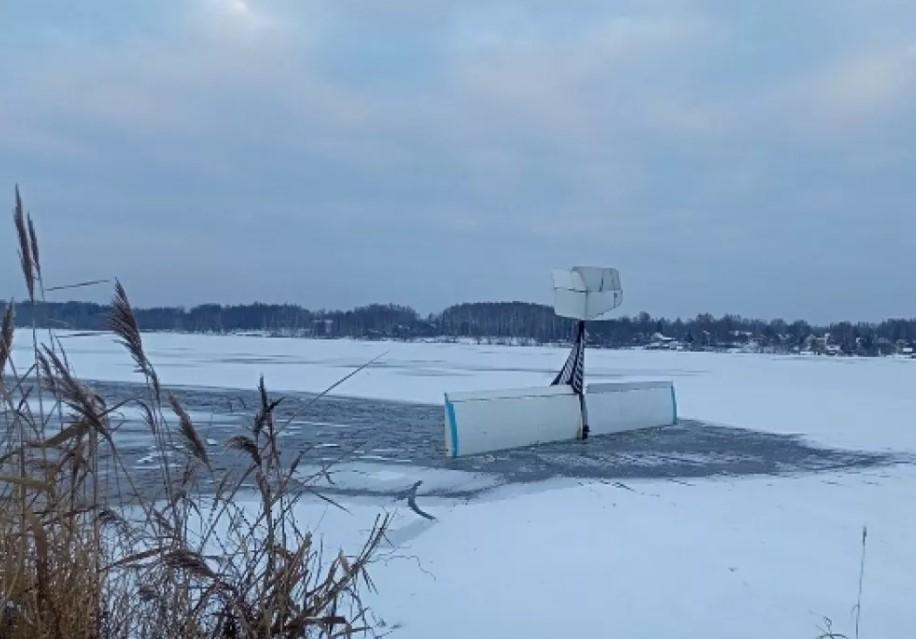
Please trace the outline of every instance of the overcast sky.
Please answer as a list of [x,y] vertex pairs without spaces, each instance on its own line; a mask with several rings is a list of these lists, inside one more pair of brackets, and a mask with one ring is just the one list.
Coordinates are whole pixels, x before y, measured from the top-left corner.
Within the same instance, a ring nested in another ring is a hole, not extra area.
[[[10,210],[17,181],[40,232],[48,285],[119,275],[136,305],[288,301],[314,308],[397,301],[430,313],[455,302],[517,299],[548,302],[550,268],[577,264],[614,265],[622,272],[625,312],[688,316],[703,312],[824,320],[916,316],[916,1],[611,2],[374,0],[265,2],[236,0],[47,2],[31,0],[0,4],[0,187]],[[11,223],[0,226],[0,295],[22,297]],[[96,301],[109,295],[104,290],[76,292]]]

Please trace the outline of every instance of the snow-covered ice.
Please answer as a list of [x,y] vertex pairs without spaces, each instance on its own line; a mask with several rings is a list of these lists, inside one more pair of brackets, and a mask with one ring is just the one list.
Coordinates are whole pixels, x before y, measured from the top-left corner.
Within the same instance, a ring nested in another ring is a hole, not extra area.
[[[680,416],[726,425],[774,433],[802,434],[822,445],[869,450],[916,450],[916,392],[916,359],[860,358],[591,349],[585,357],[589,381],[672,379],[676,384]],[[344,395],[441,404],[444,392],[535,386],[548,383],[562,365],[568,350],[562,347],[518,347],[447,343],[335,340],[145,333],[146,350],[166,385],[254,388],[261,373],[272,391],[321,391],[358,366],[383,353],[376,363],[347,381],[334,392]],[[63,340],[77,373],[85,378],[108,381],[139,381],[132,362],[109,333]],[[24,368],[30,355],[27,344],[17,342],[18,365]]]
[[[834,630],[852,635],[863,524],[869,526],[861,621],[861,637],[916,637],[916,485],[916,466],[903,464],[790,475],[726,476],[677,482],[665,480],[615,481],[559,479],[531,484],[498,485],[489,477],[368,461],[339,470],[345,487],[369,484],[398,489],[422,478],[419,505],[438,519],[423,521],[393,497],[341,497],[349,512],[338,511],[317,500],[301,506],[302,522],[319,523],[327,542],[353,548],[381,510],[397,511],[390,547],[372,570],[380,592],[372,598],[373,609],[401,638],[526,636],[534,639],[573,636],[680,637],[817,637],[825,615],[834,620]],[[819,446],[916,454],[916,361],[891,359],[844,359],[736,354],[591,350],[586,357],[589,379],[674,379],[681,415],[706,422],[776,433],[798,433]],[[144,340],[165,384],[252,388],[262,372],[273,390],[318,391],[382,351],[387,355],[339,388],[340,394],[439,403],[443,392],[545,384],[565,358],[564,348],[312,340],[148,334]],[[73,366],[83,377],[117,381],[137,379],[129,359],[108,335],[65,340]],[[427,493],[463,483],[488,490],[472,498],[438,499]],[[27,351],[16,351],[24,364]]]
[[[916,590],[916,509],[913,505],[916,471],[910,467],[861,472],[773,478],[703,480],[686,484],[653,481],[622,484],[560,480],[525,486],[506,486],[468,502],[418,500],[422,508],[439,518],[430,524],[400,505],[391,538],[398,547],[372,571],[380,590],[372,605],[387,623],[403,625],[396,637],[680,637],[729,638],[816,637],[826,615],[834,621],[834,630],[851,635],[857,594],[862,524],[869,525],[861,623],[861,637],[909,637],[916,633],[916,614],[911,603]],[[381,505],[358,500],[347,504],[350,514],[315,506],[310,514],[315,518],[323,515],[322,532],[342,540],[367,528]]]

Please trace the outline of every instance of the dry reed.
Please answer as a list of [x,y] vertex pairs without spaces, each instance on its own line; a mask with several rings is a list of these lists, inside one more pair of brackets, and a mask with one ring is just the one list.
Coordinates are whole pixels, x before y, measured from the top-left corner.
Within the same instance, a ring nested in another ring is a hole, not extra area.
[[[261,379],[259,410],[247,429],[227,442],[245,458],[243,473],[215,472],[194,422],[176,397],[163,393],[156,370],[145,354],[142,336],[123,285],[115,283],[111,328],[145,379],[146,393],[134,401],[151,433],[158,463],[158,487],[142,485],[119,456],[116,428],[109,419],[114,408],[74,373],[52,332],[41,346],[35,327],[31,328],[32,360],[27,370],[16,370],[12,356],[14,332],[13,304],[7,304],[0,328],[0,604],[0,639],[65,638],[134,639],[182,637],[222,639],[245,638],[339,637],[372,631],[372,622],[360,595],[373,586],[366,569],[384,537],[389,519],[379,516],[358,553],[325,559],[313,532],[299,528],[295,508],[303,495],[312,494],[308,486],[292,489],[298,458],[291,464],[283,464],[274,413],[280,399],[271,399]],[[38,239],[31,217],[25,214],[18,187],[15,192],[14,218],[20,261],[29,300],[44,299]],[[255,485],[254,501],[240,499],[246,481]],[[215,489],[202,490],[202,479]]]

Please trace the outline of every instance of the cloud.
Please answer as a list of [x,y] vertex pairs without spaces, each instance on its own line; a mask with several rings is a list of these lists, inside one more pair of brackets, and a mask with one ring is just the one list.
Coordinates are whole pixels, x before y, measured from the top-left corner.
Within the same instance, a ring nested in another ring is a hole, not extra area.
[[191,20],[200,20],[205,28],[201,30],[212,36],[249,37],[261,34],[279,25],[264,7],[257,6],[250,0],[196,0],[201,3]]
[[[513,21],[495,28],[491,25],[482,39],[458,38],[471,43],[459,48],[454,66],[460,95],[469,106],[498,118],[497,123],[509,122],[550,135],[590,137],[613,126],[615,120],[623,116],[640,116],[643,106],[666,93],[664,85],[656,80],[661,73],[685,70],[685,62],[714,39],[714,28],[708,21],[692,15],[674,16],[614,16],[601,20],[585,21],[572,33],[557,35],[544,24],[519,28]],[[491,117],[476,119],[483,125],[494,121]]]
[[812,78],[812,90],[809,96],[812,109],[825,113],[842,122],[855,122],[892,113],[911,103],[916,95],[916,46],[912,44],[878,51],[870,51],[845,59],[821,72],[820,77]]
[[860,50],[845,52],[840,56],[802,69],[770,87],[759,96],[757,112],[751,111],[762,126],[775,120],[782,121],[797,135],[820,144],[836,147],[850,144],[861,145],[871,139],[878,139],[887,127],[909,120],[916,103],[916,48],[912,43],[898,42]]
[[[90,277],[109,268],[114,243],[124,279],[138,281],[137,300],[158,303],[280,298],[328,307],[391,299],[434,310],[457,299],[540,296],[545,269],[586,259],[618,264],[639,294],[627,296],[654,312],[691,313],[703,310],[789,315],[808,290],[789,285],[769,299],[737,294],[735,280],[756,281],[778,255],[803,274],[806,261],[849,282],[880,281],[889,275],[878,240],[901,252],[905,247],[891,235],[869,240],[868,255],[856,253],[863,219],[902,234],[916,232],[910,211],[914,195],[914,52],[909,9],[893,11],[852,1],[832,3],[831,29],[823,29],[823,11],[784,1],[757,12],[732,2],[583,2],[574,7],[545,1],[452,3],[409,0],[393,5],[368,2],[188,0],[159,7],[127,1],[100,7],[81,5],[42,11],[18,4],[0,51],[0,69],[7,80],[0,96],[0,180],[21,182],[40,219],[52,219],[62,245],[69,234],[90,229],[87,251],[60,267]],[[846,313],[848,306],[827,295],[809,304],[825,315]],[[680,297],[663,287],[668,281],[693,282],[702,295]],[[159,283],[150,273],[143,255],[169,255]],[[900,308],[902,295],[889,291],[888,301],[868,307],[876,315]],[[419,286],[432,266],[446,286]],[[319,286],[317,273],[334,271],[339,281]],[[374,281],[368,293],[353,282]],[[829,227],[830,243],[816,240]],[[281,272],[276,281],[256,274]],[[193,250],[175,246],[184,237]]]

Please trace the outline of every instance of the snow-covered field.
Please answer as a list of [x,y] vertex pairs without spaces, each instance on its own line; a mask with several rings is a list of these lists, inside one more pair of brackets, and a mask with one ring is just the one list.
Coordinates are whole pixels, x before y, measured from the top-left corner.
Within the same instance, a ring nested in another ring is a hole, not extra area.
[[[427,523],[398,502],[349,498],[347,514],[317,503],[304,506],[302,520],[319,523],[329,542],[354,545],[381,509],[397,511],[389,554],[374,569],[380,592],[371,599],[375,610],[401,637],[612,636],[641,637],[817,637],[825,615],[834,619],[834,630],[852,635],[863,525],[868,526],[860,635],[864,637],[912,637],[916,629],[916,465],[900,465],[796,475],[712,478],[681,483],[658,480],[621,483],[562,479],[534,484],[502,486],[470,501],[419,499],[439,520]],[[796,433],[821,446],[916,453],[916,360],[846,359],[724,354],[592,350],[586,358],[589,379],[674,379],[681,416],[724,425],[778,433]],[[146,334],[147,349],[165,384],[251,388],[262,372],[273,390],[322,390],[353,368],[384,352],[382,359],[338,388],[340,394],[439,403],[443,392],[545,384],[564,360],[565,349],[414,343],[340,341]],[[128,356],[107,335],[65,339],[71,363],[82,377],[112,381],[136,379]],[[400,466],[371,468],[361,475],[368,481],[407,485],[427,470]],[[486,485],[486,478],[448,476],[442,480]],[[20,367],[29,353],[18,351]]]

